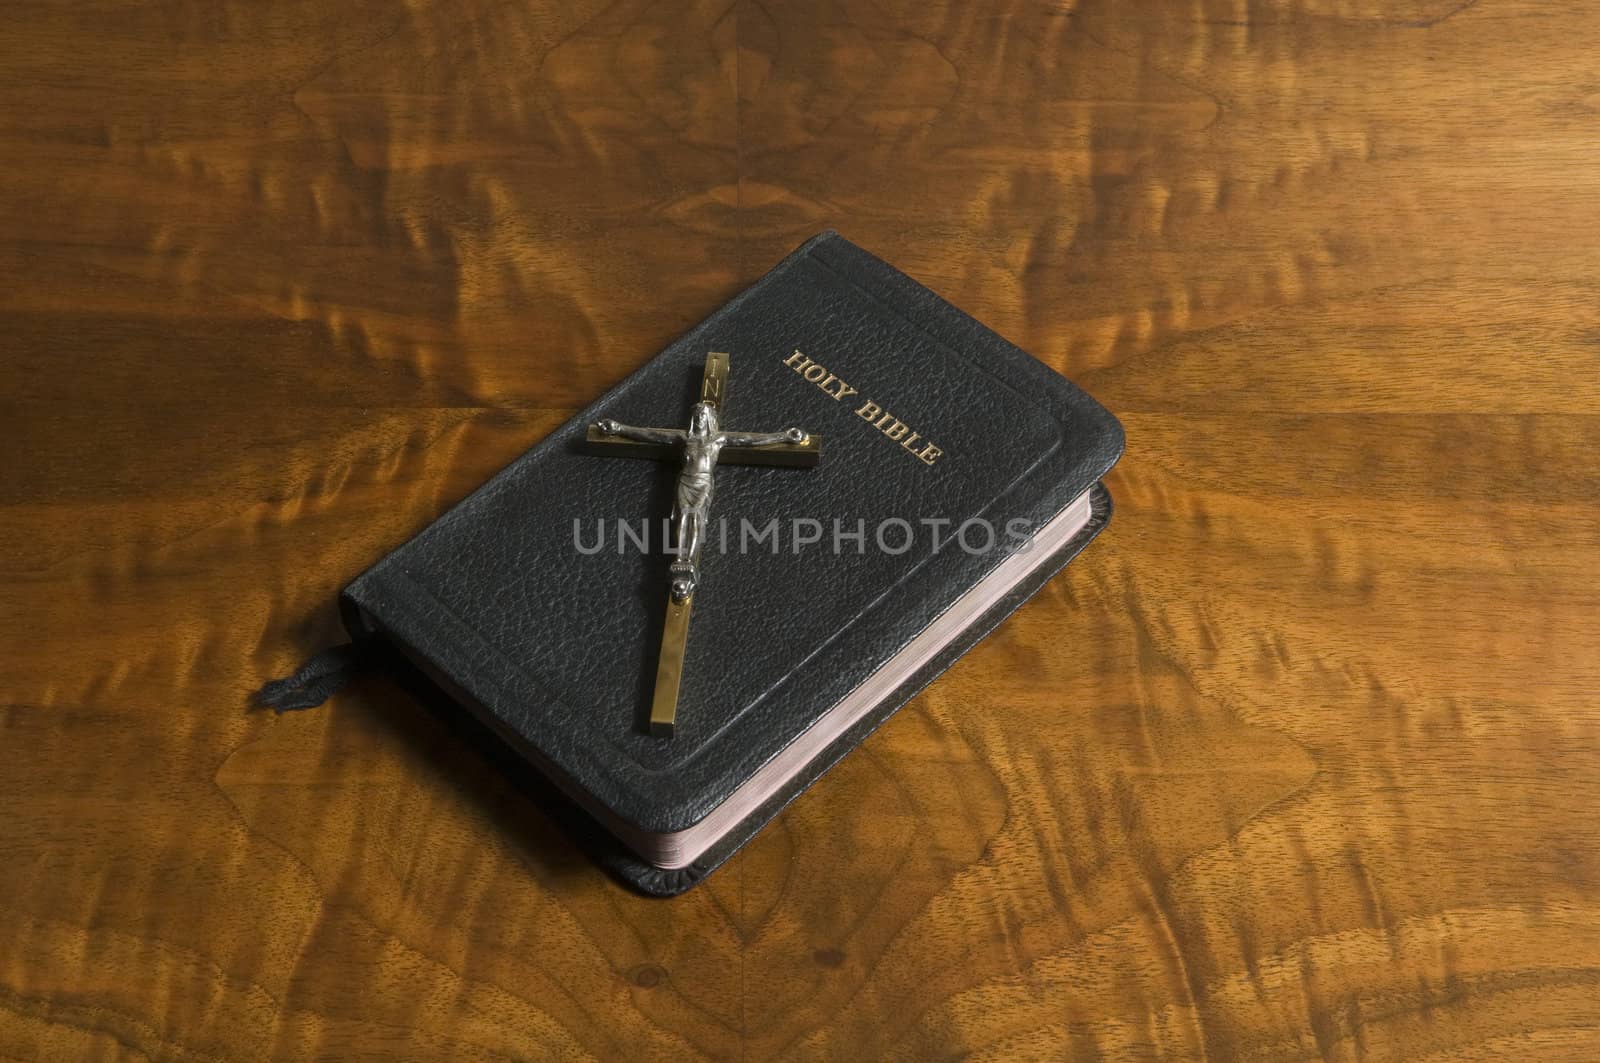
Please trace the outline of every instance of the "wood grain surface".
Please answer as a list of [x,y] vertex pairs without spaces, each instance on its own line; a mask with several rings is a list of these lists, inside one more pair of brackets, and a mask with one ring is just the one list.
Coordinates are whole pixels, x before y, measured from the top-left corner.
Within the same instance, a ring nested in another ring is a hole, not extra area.
[[[1600,7],[1547,0],[1212,0],[1038,4],[867,0],[799,4],[453,0],[75,1],[0,8],[0,569],[0,1056],[22,1059],[1243,1059],[1600,1059]],[[511,787],[392,685],[366,680],[322,710],[279,717],[246,711],[248,692],[338,635],[335,590],[817,230],[830,226],[886,257],[1098,395],[1128,427],[1109,534],[702,887],[671,903],[636,897],[604,878]]]

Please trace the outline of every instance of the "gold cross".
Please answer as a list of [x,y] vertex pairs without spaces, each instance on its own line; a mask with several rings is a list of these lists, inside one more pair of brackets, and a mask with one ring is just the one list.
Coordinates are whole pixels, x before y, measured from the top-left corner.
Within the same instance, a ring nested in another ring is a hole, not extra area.
[[670,569],[670,590],[650,717],[650,734],[667,738],[673,735],[692,604],[700,581],[700,557],[707,533],[715,465],[740,464],[798,467],[815,467],[821,456],[821,439],[796,428],[766,433],[723,431],[719,420],[727,399],[729,360],[725,352],[709,352],[705,365],[700,398],[692,409],[688,429],[638,428],[606,419],[589,426],[585,440],[591,450],[603,454],[682,462],[674,509],[675,541]]

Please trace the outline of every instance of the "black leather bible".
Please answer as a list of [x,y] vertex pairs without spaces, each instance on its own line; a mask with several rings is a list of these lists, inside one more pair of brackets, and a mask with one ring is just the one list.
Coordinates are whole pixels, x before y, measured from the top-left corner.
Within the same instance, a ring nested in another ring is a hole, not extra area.
[[[1107,524],[1111,503],[1099,480],[1120,455],[1124,434],[1115,418],[1073,384],[877,258],[830,231],[809,240],[758,281],[349,585],[341,602],[352,636],[388,640],[564,794],[555,814],[614,875],[648,894],[675,895],[703,879],[833,764],[1052,577]],[[677,465],[600,456],[584,443],[587,426],[605,417],[636,425],[680,426],[695,401],[708,351],[728,352],[731,370],[724,428],[770,430],[796,425],[822,438],[823,458],[814,469],[720,466],[685,656],[675,736],[654,738],[646,725],[668,591],[662,525],[672,509]]]

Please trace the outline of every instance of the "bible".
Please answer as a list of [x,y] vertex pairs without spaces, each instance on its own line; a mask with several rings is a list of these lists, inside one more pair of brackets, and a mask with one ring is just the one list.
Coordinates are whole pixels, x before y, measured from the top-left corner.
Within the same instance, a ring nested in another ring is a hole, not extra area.
[[1107,524],[1111,502],[1100,480],[1122,452],[1123,433],[1115,417],[1069,381],[877,258],[830,231],[806,242],[755,283],[346,587],[340,607],[353,638],[390,644],[507,746],[510,759],[548,779],[558,819],[610,873],[647,894],[676,895],[702,880],[895,711],[1050,579]]

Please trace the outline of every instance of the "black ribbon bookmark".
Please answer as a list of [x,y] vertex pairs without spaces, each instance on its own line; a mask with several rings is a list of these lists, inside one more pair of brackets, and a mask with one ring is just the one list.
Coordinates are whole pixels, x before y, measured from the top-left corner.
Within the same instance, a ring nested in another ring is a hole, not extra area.
[[368,643],[350,642],[326,649],[307,659],[293,675],[268,682],[255,693],[255,705],[272,709],[277,713],[307,709],[321,705],[356,675],[367,668],[373,659],[372,648]]

